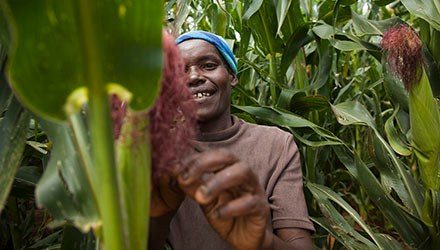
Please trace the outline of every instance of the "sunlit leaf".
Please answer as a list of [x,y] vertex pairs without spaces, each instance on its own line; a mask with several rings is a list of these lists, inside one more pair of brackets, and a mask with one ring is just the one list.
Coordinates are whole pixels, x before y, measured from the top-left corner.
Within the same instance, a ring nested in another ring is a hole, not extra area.
[[93,93],[96,84],[104,84],[99,87],[104,89],[108,83],[116,83],[121,85],[134,95],[130,105],[138,110],[147,108],[151,105],[158,91],[158,83],[162,67],[161,52],[161,38],[162,4],[150,4],[151,1],[117,2],[108,0],[92,1],[26,1],[16,0],[1,4],[3,10],[6,14],[13,34],[10,54],[9,75],[14,91],[21,101],[33,111],[48,117],[59,119],[66,119],[65,107],[67,99],[73,91],[83,86],[89,87]]
[[[278,24],[277,33],[278,35],[280,31],[286,17],[288,13],[288,11],[292,2],[292,0],[277,0],[276,3],[276,10]],[[297,2],[298,4],[298,1],[294,1]]]
[[440,189],[440,135],[440,129],[432,129],[435,128],[440,128],[440,113],[438,104],[433,95],[426,74],[424,73],[419,83],[413,86],[410,91],[409,96],[410,116],[412,141],[419,164],[422,177],[427,187],[436,190]]
[[245,11],[245,13],[243,15],[243,19],[245,22],[249,20],[250,18],[251,17],[259,10],[263,3],[263,0],[254,0],[256,1],[252,1],[252,2]]
[[348,101],[348,102],[341,103],[336,105],[332,105],[332,108],[338,120],[338,122],[344,125],[361,124],[365,124],[373,128],[375,128],[374,120],[370,113],[358,102],[352,102]]
[[383,33],[391,27],[397,24],[398,23],[402,22],[400,18],[396,17],[384,20],[379,20],[377,21],[368,19],[358,14],[354,11],[352,11],[353,25],[355,31],[358,36],[373,35],[383,35]]

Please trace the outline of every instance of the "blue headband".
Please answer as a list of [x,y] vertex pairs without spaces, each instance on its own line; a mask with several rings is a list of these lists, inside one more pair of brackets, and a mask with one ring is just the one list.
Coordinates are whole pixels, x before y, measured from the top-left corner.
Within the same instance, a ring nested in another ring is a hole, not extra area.
[[224,39],[221,37],[212,33],[204,31],[192,31],[185,33],[180,36],[176,39],[176,44],[179,44],[187,40],[194,39],[201,39],[206,41],[210,43],[216,47],[223,57],[231,69],[234,73],[235,74],[237,74],[237,63],[235,58],[234,55]]

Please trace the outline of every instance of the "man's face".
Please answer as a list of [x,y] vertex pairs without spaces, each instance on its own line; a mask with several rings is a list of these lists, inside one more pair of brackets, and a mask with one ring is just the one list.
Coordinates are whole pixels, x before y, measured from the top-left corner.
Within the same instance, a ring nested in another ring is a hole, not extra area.
[[192,92],[195,100],[198,105],[198,110],[197,117],[198,121],[203,123],[217,121],[225,121],[225,119],[230,119],[230,115],[229,111],[231,99],[231,87],[237,83],[237,78],[228,68],[221,55],[215,46],[203,40],[197,39],[192,39],[183,42],[178,45],[183,57],[185,64],[185,69],[189,77],[188,85]]

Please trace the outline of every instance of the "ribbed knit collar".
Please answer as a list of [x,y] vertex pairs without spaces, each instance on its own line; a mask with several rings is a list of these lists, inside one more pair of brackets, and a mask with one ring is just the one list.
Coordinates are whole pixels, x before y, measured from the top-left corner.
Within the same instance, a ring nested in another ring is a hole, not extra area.
[[198,134],[196,138],[198,142],[208,142],[223,141],[228,139],[232,137],[239,132],[240,125],[242,122],[240,119],[235,116],[232,115],[232,122],[233,122],[232,126],[223,130],[214,132],[202,133]]

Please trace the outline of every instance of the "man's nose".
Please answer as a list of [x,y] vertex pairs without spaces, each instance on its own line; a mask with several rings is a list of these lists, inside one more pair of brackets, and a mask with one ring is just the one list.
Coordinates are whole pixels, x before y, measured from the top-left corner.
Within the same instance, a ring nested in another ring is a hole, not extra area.
[[203,77],[199,70],[196,66],[193,66],[188,68],[187,72],[189,79],[190,86],[198,85],[202,83],[203,81]]

